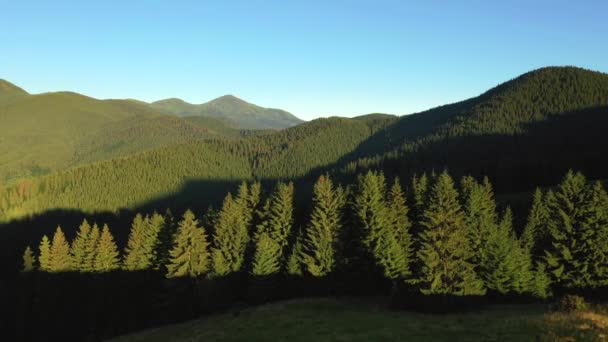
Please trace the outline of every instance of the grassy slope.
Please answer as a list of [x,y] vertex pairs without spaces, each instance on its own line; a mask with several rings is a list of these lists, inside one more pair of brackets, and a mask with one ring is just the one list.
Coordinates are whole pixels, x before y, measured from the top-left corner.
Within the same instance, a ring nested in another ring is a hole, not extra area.
[[162,327],[114,339],[115,342],[158,341],[347,341],[540,341],[574,340],[591,340],[606,332],[606,327],[587,330],[578,329],[576,323],[563,316],[546,316],[546,306],[538,304],[492,306],[477,312],[443,315],[432,315],[388,310],[386,306],[369,299],[304,299],[270,304],[257,307],[210,316],[180,324]]
[[280,129],[294,126],[303,122],[292,114],[279,109],[265,108],[249,103],[231,95],[227,95],[202,104],[197,105],[191,104],[179,99],[170,99],[162,100],[151,103],[151,107],[167,113],[173,114],[184,117],[189,116],[200,116],[224,119],[235,123],[237,128],[246,129]]

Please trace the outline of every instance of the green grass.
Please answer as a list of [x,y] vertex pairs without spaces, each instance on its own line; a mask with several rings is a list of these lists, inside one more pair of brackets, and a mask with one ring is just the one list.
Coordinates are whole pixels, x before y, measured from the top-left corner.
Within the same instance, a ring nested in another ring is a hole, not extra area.
[[117,338],[113,341],[301,341],[535,341],[548,335],[544,325],[546,305],[537,304],[529,305],[503,305],[490,307],[477,312],[445,315],[433,315],[389,310],[382,299],[303,299],[270,304],[238,311],[236,310],[183,323],[159,328]]

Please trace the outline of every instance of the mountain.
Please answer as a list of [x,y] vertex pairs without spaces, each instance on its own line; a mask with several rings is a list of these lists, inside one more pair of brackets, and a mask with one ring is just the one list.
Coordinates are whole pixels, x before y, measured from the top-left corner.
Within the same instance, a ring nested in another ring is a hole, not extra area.
[[219,136],[240,136],[241,131],[232,123],[226,120],[210,118],[200,119],[182,118],[161,112],[151,107],[147,103],[135,100],[100,100],[70,92],[59,92],[31,95],[24,90],[4,80],[0,80],[0,182],[41,175],[86,163],[118,157],[163,146]]
[[81,210],[89,213],[99,211],[114,211],[124,208],[176,208],[200,207],[220,201],[225,192],[243,179],[258,179],[270,182],[282,179],[292,179],[307,185],[320,174],[330,171],[338,180],[344,180],[367,168],[383,169],[389,177],[398,176],[407,181],[414,173],[438,171],[448,168],[456,177],[466,174],[489,175],[498,193],[530,191],[533,186],[556,184],[568,168],[580,170],[593,179],[603,179],[608,172],[608,136],[604,131],[608,124],[608,75],[572,67],[554,67],[536,70],[504,83],[477,97],[398,118],[390,115],[373,114],[351,119],[334,117],[316,120],[270,134],[247,136],[241,139],[211,139],[164,147],[118,159],[96,163],[47,176],[33,178],[0,191],[0,217],[7,219],[38,213],[54,208]]
[[246,129],[281,129],[291,127],[304,122],[292,114],[279,109],[265,108],[252,104],[231,95],[226,95],[205,103],[197,105],[188,103],[180,99],[173,98],[158,101],[151,103],[151,106],[157,110],[183,117],[198,116],[217,118],[233,122],[237,128]]

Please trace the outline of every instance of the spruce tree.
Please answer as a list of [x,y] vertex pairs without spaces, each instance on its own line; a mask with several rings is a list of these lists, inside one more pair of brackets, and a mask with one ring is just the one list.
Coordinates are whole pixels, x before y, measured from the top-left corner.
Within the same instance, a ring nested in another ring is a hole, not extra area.
[[591,270],[596,246],[596,235],[593,229],[593,225],[589,225],[586,221],[591,214],[589,204],[592,200],[592,193],[588,189],[585,177],[581,174],[569,171],[556,191],[547,193],[547,204],[549,212],[548,228],[550,244],[545,252],[545,260],[549,274],[554,282],[566,288],[583,288],[595,285],[594,277]]
[[44,235],[41,240],[39,247],[39,269],[40,271],[49,272],[50,270],[50,265],[49,261],[50,255],[50,249],[51,245],[49,240],[47,236],[45,235]]
[[71,260],[70,251],[70,246],[60,226],[58,226],[54,234],[50,249],[49,258],[49,272],[65,272],[70,271],[73,264]]
[[83,272],[86,268],[85,264],[87,259],[87,244],[90,237],[91,231],[91,227],[86,219],[84,219],[78,230],[76,237],[72,243],[70,251],[72,263],[72,270],[76,271]]
[[286,267],[286,271],[288,275],[295,276],[303,276],[303,270],[304,266],[303,257],[304,254],[302,238],[301,237],[301,233],[298,232],[296,239],[293,245],[287,261]]
[[[354,206],[355,216],[361,231],[363,245],[376,264],[380,267],[384,275],[391,279],[399,278],[408,274],[409,269],[405,252],[401,247],[397,238],[398,234],[395,230],[391,221],[391,216],[386,201],[386,185],[384,175],[379,172],[370,171],[358,179],[358,188],[357,193],[354,199]],[[397,246],[389,246],[392,244],[397,244]]]
[[[277,273],[285,262],[285,251],[292,228],[293,220],[293,204],[294,188],[293,183],[278,183],[276,189],[271,196],[266,207],[266,212],[263,216],[263,221],[258,225],[256,236],[257,236],[256,251],[254,255],[254,267],[252,271],[254,275],[259,275],[255,270],[261,270],[266,273],[262,275],[268,275],[267,271],[271,269],[270,265],[277,265]],[[276,260],[262,260],[257,258],[276,258]],[[266,267],[259,267],[264,264]],[[268,240],[273,240],[273,244]]]
[[171,210],[167,209],[164,216],[162,218],[163,223],[160,228],[155,248],[155,256],[154,269],[164,271],[166,271],[166,266],[169,262],[170,256],[170,252],[174,244],[174,238],[177,228],[176,222]]
[[281,247],[277,241],[270,237],[268,233],[264,232],[258,236],[256,248],[253,261],[252,274],[256,276],[266,276],[275,274],[279,272],[281,268],[280,260],[281,254]]
[[224,276],[231,273],[240,271],[242,269],[245,257],[245,252],[249,242],[249,226],[252,219],[251,198],[246,183],[243,183],[239,188],[237,197],[233,199],[232,195],[228,194],[225,199],[222,208],[220,212],[214,232],[212,255],[213,275],[218,276]]
[[395,233],[395,237],[404,255],[405,261],[404,260],[405,265],[408,265],[407,269],[404,268],[399,275],[406,276],[410,274],[409,267],[413,253],[412,237],[410,230],[412,225],[408,217],[409,209],[406,203],[406,198],[402,188],[398,177],[396,177],[388,193],[388,198],[387,202],[388,206],[390,221],[393,229]]
[[340,231],[342,226],[342,212],[345,202],[344,193],[340,187],[334,189],[332,182],[329,176],[321,175],[314,186],[313,193],[313,208],[308,226],[305,232],[305,238],[303,244],[304,250],[302,255],[303,263],[310,274],[317,277],[325,276],[334,270],[338,261]]
[[94,271],[99,273],[114,271],[120,267],[120,263],[119,252],[108,226],[104,224],[99,238],[94,261]]
[[417,254],[422,266],[417,282],[421,292],[427,294],[474,295],[481,295],[485,293],[483,283],[477,276],[474,270],[474,265],[469,262],[472,254],[464,223],[465,215],[458,200],[459,196],[452,179],[446,171],[438,176],[429,196],[429,203],[423,214],[422,226],[426,228],[421,235],[421,248]]
[[184,214],[182,219],[179,223],[175,238],[174,246],[170,252],[170,260],[167,266],[167,278],[186,277],[190,277],[194,278],[209,272],[210,268],[210,259],[209,244],[206,232],[204,228],[199,226],[199,223],[192,211],[188,210]]
[[585,211],[586,215],[582,224],[582,229],[585,233],[582,237],[588,252],[585,256],[587,260],[589,277],[590,275],[589,285],[595,287],[608,285],[608,196],[601,182],[596,181],[589,190],[590,194],[588,200]]
[[35,256],[33,252],[29,246],[27,246],[24,252],[23,257],[23,267],[22,271],[25,272],[30,272],[35,270],[35,264],[36,260]]
[[543,255],[543,253],[548,235],[547,223],[549,219],[549,215],[542,191],[538,188],[536,188],[533,197],[532,205],[528,216],[527,223],[522,233],[522,245],[529,250],[533,256],[537,257]]
[[514,233],[512,225],[512,215],[511,211],[508,207],[499,225],[493,228],[490,232],[489,238],[484,248],[485,248],[479,269],[480,276],[484,281],[487,288],[502,294],[515,293],[524,293],[529,291],[533,277],[531,266],[531,260],[527,249],[521,246]]
[[155,212],[151,217],[147,216],[144,218],[141,214],[137,214],[134,219],[132,224],[128,242],[125,252],[123,267],[126,270],[133,271],[149,269],[154,266],[156,259],[156,247],[158,244],[159,234],[164,225],[164,218]]
[[89,235],[85,248],[85,253],[84,261],[81,267],[81,272],[91,273],[95,271],[95,261],[98,249],[99,240],[100,236],[100,231],[97,225],[98,224],[94,224]]
[[490,235],[496,231],[497,224],[496,207],[492,187],[487,177],[484,180],[482,184],[478,183],[475,179],[469,176],[463,178],[461,185],[463,191],[465,218],[464,222],[467,229],[467,234],[472,253],[472,257],[470,261],[478,267],[484,267],[481,262],[485,258],[484,254],[487,249],[486,246],[490,239]]

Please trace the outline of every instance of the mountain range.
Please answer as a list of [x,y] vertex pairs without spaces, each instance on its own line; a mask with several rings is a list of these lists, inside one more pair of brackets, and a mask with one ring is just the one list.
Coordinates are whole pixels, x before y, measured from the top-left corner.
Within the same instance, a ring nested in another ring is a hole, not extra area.
[[[119,157],[172,144],[209,138],[214,136],[233,137],[241,135],[246,129],[281,129],[301,123],[300,119],[284,111],[259,107],[232,96],[224,96],[202,105],[191,105],[177,99],[156,102],[151,104],[133,100],[100,100],[71,92],[58,92],[33,95],[6,81],[0,79],[0,170],[0,182],[36,176],[91,162]],[[171,106],[175,102],[181,106]]]
[[[532,185],[555,184],[567,169],[575,168],[596,179],[602,179],[608,171],[607,154],[608,140],[604,132],[608,116],[608,74],[572,67],[550,67],[536,70],[499,85],[474,98],[401,117],[383,114],[373,114],[349,119],[336,117],[315,120],[278,131],[248,131],[244,134],[230,134],[232,128],[223,121],[206,116],[177,117],[161,113],[160,108],[131,101],[109,100],[100,101],[71,93],[28,95],[5,83],[2,88],[13,89],[13,95],[4,95],[1,110],[3,150],[0,156],[5,174],[19,165],[7,144],[6,132],[18,135],[12,144],[31,156],[31,160],[41,163],[40,155],[49,156],[49,163],[60,160],[88,161],[86,165],[72,167],[47,175],[24,177],[0,190],[0,216],[5,220],[59,208],[95,212],[144,207],[157,208],[168,207],[183,208],[202,203],[217,204],[227,189],[244,179],[276,180],[294,179],[305,183],[322,173],[329,172],[343,179],[367,168],[381,168],[388,174],[407,179],[416,173],[437,171],[447,168],[456,176],[465,174],[490,175],[498,193],[530,192]],[[12,113],[26,113],[28,108],[37,108],[35,119]],[[38,139],[24,139],[26,135],[44,137],[47,141],[44,146],[37,145]],[[236,100],[231,97],[223,97],[215,101],[226,101],[232,105]],[[88,117],[85,123],[77,120],[78,114]]]

